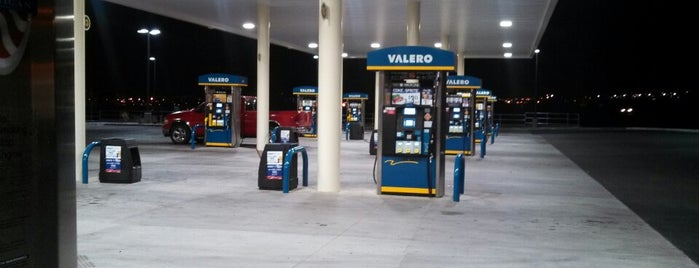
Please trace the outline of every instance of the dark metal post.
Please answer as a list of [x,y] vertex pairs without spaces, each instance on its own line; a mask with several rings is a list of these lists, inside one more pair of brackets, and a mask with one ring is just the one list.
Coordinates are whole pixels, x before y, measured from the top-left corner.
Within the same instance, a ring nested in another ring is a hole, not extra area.
[[538,113],[537,109],[538,101],[538,89],[539,85],[538,76],[538,56],[540,51],[539,49],[535,49],[535,56],[534,54],[535,60],[535,78],[534,99],[534,111],[533,126],[537,128],[538,122]]

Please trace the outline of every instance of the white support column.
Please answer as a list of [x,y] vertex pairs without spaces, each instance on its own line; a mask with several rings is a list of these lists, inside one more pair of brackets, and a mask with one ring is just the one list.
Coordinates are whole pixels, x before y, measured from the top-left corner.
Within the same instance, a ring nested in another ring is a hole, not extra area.
[[419,33],[420,29],[420,2],[417,0],[408,0],[407,21],[407,40],[406,44],[409,46],[415,46],[419,45],[420,41],[420,37]]
[[75,169],[76,181],[82,180],[82,155],[86,147],[86,107],[85,62],[85,9],[84,0],[73,0],[74,26],[74,80],[74,105],[74,127],[75,135],[74,139],[75,143]]
[[451,49],[450,42],[450,36],[447,34],[442,34],[440,37],[440,42],[442,45],[441,49],[445,50],[449,50]]
[[340,151],[341,126],[340,122],[341,110],[341,94],[342,36],[342,0],[319,0],[320,9],[319,20],[319,38],[318,103],[318,192],[338,192],[340,188],[340,163],[339,159]]
[[465,73],[465,52],[463,51],[459,51],[457,54],[457,75],[464,75]]
[[269,125],[269,84],[270,40],[270,15],[269,6],[262,4],[258,4],[258,19],[257,23],[258,27],[257,50],[257,127],[256,132],[257,136],[256,149],[261,152],[267,143],[270,132]]
[[378,117],[381,115],[380,112],[381,103],[379,103],[380,97],[381,91],[382,93],[382,88],[380,82],[380,72],[375,72],[375,91],[374,98],[375,102],[374,113],[374,130],[378,130],[379,128],[379,122]]

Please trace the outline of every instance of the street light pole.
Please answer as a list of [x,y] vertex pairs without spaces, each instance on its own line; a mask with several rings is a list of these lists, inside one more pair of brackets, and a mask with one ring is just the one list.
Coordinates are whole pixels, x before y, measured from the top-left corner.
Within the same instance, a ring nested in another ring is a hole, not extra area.
[[540,52],[539,48],[534,50],[535,56],[534,54],[535,60],[535,78],[534,99],[534,111],[533,126],[536,127],[538,126],[538,112],[537,108],[538,100],[538,90],[539,86],[538,71],[538,56]]
[[153,93],[152,93],[154,97],[156,96],[157,84],[157,59],[154,57],[149,57],[149,60],[153,62]]
[[138,29],[137,33],[142,34],[146,34],[147,38],[147,47],[146,68],[147,69],[146,76],[146,99],[148,99],[150,95],[150,60],[151,56],[150,55],[150,39],[151,35],[154,36],[158,35],[162,32],[158,29],[149,29],[143,28],[139,30]]

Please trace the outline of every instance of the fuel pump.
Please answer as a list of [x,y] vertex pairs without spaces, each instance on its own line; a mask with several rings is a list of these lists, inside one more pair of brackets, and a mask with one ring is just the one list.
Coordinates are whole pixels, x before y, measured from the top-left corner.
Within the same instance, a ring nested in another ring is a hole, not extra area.
[[368,53],[367,62],[367,71],[379,71],[379,82],[382,87],[378,102],[382,105],[379,120],[377,159],[377,194],[394,194],[423,195],[440,197],[444,195],[444,130],[446,126],[444,118],[444,91],[446,87],[446,72],[454,69],[455,57],[453,52],[427,47],[411,46],[404,46],[376,50]]
[[241,109],[241,88],[247,85],[247,78],[230,74],[215,73],[198,76],[199,86],[204,86],[205,96],[205,146],[234,147],[240,146],[241,141],[241,121],[240,117]]
[[481,88],[476,90],[475,101],[474,120],[474,129],[475,143],[479,143],[483,141],[481,140],[488,139],[486,135],[489,121],[487,112],[486,107],[488,103],[488,99],[491,94],[490,90]]
[[299,86],[293,88],[293,95],[297,95],[297,109],[299,113],[303,113],[312,121],[310,127],[301,127],[297,130],[299,134],[304,137],[317,137],[317,102],[318,88],[315,86]]
[[350,133],[349,138],[353,140],[362,140],[364,136],[364,128],[365,102],[368,98],[368,94],[364,93],[354,92],[348,93],[343,93],[343,104],[345,107],[345,120],[348,125],[347,129]]
[[488,98],[486,108],[486,117],[488,120],[488,125],[487,123],[488,128],[486,130],[486,135],[489,139],[491,137],[490,136],[494,134],[495,124],[494,114],[495,104],[496,100],[497,102],[497,97],[491,94]]
[[447,76],[446,105],[446,109],[448,125],[445,141],[445,153],[451,155],[462,153],[468,155],[473,155],[475,146],[474,131],[474,122],[473,118],[475,102],[475,90],[481,87],[481,79],[471,76]]

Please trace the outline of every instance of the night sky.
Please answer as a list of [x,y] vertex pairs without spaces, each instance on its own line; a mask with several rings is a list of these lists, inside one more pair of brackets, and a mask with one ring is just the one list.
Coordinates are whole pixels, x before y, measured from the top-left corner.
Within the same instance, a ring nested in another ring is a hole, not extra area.
[[[695,90],[697,83],[693,77],[698,58],[695,47],[689,40],[696,37],[697,29],[687,2],[650,2],[589,0],[581,1],[561,0],[557,5],[540,45],[542,51],[539,55],[539,94],[552,93],[567,96],[579,96],[596,94],[629,93],[641,90]],[[196,84],[197,75],[213,72],[224,72],[247,76],[251,84],[243,92],[254,96],[256,85],[255,40],[144,12],[97,0],[86,1],[86,12],[92,19],[92,27],[87,33],[87,89],[89,97],[144,96],[146,84],[146,36],[137,34],[136,30],[145,27],[158,27],[164,34],[151,38],[151,54],[157,58],[155,82],[150,89],[158,96],[201,97],[203,91]],[[499,98],[533,96],[535,59],[527,59],[466,59],[466,74],[483,78],[484,87],[494,91]],[[270,85],[272,108],[286,108],[284,102],[291,99],[291,89],[298,85],[317,85],[317,61],[309,54],[273,45],[271,49]],[[344,72],[344,89],[351,91],[363,91],[373,95],[374,78],[372,73],[365,70],[366,64],[363,59],[345,59]]]

